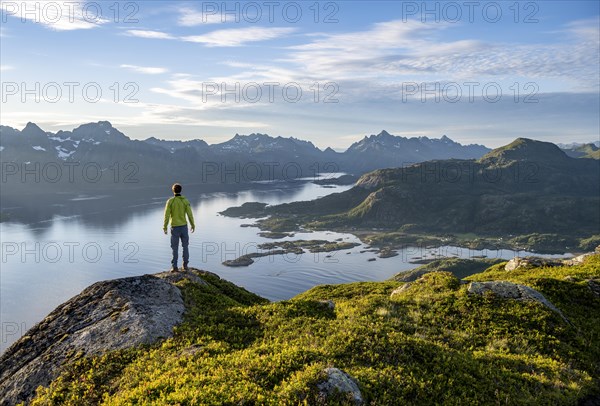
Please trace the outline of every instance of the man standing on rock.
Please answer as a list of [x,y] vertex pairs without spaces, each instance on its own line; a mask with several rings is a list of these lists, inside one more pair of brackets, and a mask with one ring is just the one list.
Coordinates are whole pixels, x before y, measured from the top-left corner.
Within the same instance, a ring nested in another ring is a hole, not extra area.
[[183,264],[182,271],[188,271],[189,252],[188,247],[189,243],[189,239],[186,214],[191,226],[191,232],[195,232],[195,225],[193,215],[189,201],[185,197],[181,195],[182,187],[180,184],[176,183],[171,187],[175,197],[170,198],[166,203],[164,215],[164,220],[163,231],[167,235],[167,228],[170,220],[171,226],[171,245],[172,251],[171,272],[177,271],[179,240],[181,239],[183,250]]

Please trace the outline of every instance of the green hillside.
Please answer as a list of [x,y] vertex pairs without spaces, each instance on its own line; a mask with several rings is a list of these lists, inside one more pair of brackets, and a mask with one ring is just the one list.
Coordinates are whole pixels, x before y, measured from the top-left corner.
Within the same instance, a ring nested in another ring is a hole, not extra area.
[[600,150],[597,146],[592,143],[585,144],[569,149],[565,149],[564,152],[569,156],[576,158],[583,158],[600,159]]
[[243,210],[232,208],[222,214],[236,216],[241,212],[248,217],[260,217],[271,215],[270,219],[257,221],[260,227],[269,231],[285,223],[287,232],[300,226],[315,229],[356,230],[367,231],[377,227],[380,231],[413,234],[403,242],[422,240],[424,236],[444,237],[449,242],[470,246],[480,246],[477,241],[464,242],[460,235],[469,234],[486,242],[485,246],[523,248],[534,247],[559,252],[579,248],[581,238],[588,238],[600,234],[600,161],[591,159],[577,159],[569,157],[554,144],[520,138],[508,145],[494,150],[477,160],[452,160],[430,161],[406,167],[379,170],[363,175],[352,189],[308,202],[299,202],[258,208],[253,214],[251,204]]
[[598,399],[598,380],[600,376],[600,297],[590,287],[597,286],[600,275],[600,254],[587,258],[583,265],[505,271],[502,263],[469,277],[469,281],[508,280],[534,288],[557,307],[560,314],[537,302],[501,298],[493,294],[476,295],[468,293],[468,286],[440,266],[409,284],[393,281],[318,286],[288,301],[269,303],[208,275],[198,274],[210,284],[199,284],[186,279],[179,282],[186,304],[185,318],[173,337],[153,346],[109,353],[100,357],[79,359],[47,388],[39,388],[34,405],[63,404],[89,405],[176,404],[186,405],[215,404],[246,405],[353,404],[343,393],[324,399],[318,388],[327,367],[339,368],[349,374],[357,383],[365,403],[375,405],[484,404],[537,405],[575,405],[583,399]]

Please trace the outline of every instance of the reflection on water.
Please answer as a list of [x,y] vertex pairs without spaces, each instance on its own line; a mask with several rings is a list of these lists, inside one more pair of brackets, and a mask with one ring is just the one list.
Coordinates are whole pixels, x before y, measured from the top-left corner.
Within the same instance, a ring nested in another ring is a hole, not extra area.
[[[2,258],[0,278],[0,308],[2,327],[2,351],[58,305],[96,281],[165,271],[170,265],[169,236],[162,234],[163,206],[170,193],[140,193],[124,196],[104,196],[94,199],[65,200],[36,209],[44,215],[34,216],[24,223],[10,222],[1,224]],[[184,193],[193,205],[197,229],[190,240],[190,265],[216,273],[222,277],[272,300],[287,299],[318,284],[387,279],[396,273],[417,266],[407,262],[413,258],[439,255],[465,257],[483,255],[510,258],[516,254],[512,251],[471,251],[450,246],[433,250],[406,248],[396,257],[367,262],[376,255],[360,245],[352,249],[328,253],[259,257],[251,267],[227,268],[220,263],[257,250],[257,245],[270,240],[257,236],[258,228],[240,226],[253,220],[228,218],[218,214],[221,210],[253,200],[273,204],[314,198],[347,190],[351,186],[322,187],[308,182],[259,184],[255,189],[235,192],[206,189],[203,185],[185,187]],[[339,239],[360,242],[354,235],[329,232],[298,233],[291,239]],[[13,208],[14,212],[36,213],[35,204]]]

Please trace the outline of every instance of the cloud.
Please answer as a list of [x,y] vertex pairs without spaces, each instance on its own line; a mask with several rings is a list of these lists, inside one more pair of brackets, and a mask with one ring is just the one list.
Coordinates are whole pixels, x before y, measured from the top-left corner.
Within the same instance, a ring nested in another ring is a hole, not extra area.
[[228,29],[212,31],[205,34],[188,36],[177,37],[165,32],[148,30],[127,30],[125,35],[143,38],[154,39],[162,39],[179,40],[187,42],[200,43],[208,47],[231,47],[244,45],[245,43],[262,41],[274,39],[294,32],[296,28],[277,28],[249,27],[251,28]]
[[186,7],[179,8],[180,16],[178,20],[178,24],[182,26],[195,26],[205,24],[212,24],[221,23],[225,22],[218,13],[207,13],[199,12],[194,9]]
[[0,7],[4,15],[10,16],[21,19],[21,21],[30,21],[41,24],[47,28],[58,31],[66,31],[96,28],[110,21],[101,17],[102,12],[97,5],[91,6],[87,6],[85,2],[38,0],[34,2],[20,2],[4,1],[0,2]]
[[126,33],[127,35],[136,37],[152,39],[175,39],[176,37],[164,32],[159,31],[145,30],[127,30]]
[[229,29],[212,31],[206,34],[201,35],[180,37],[183,41],[201,43],[209,47],[226,47],[239,46],[249,42],[254,42],[274,39],[294,32],[295,28],[277,28],[249,27],[251,28]]
[[0,71],[2,72],[12,70],[14,69],[14,67],[9,65],[0,65]]
[[150,103],[137,103],[126,106],[140,111],[123,120],[130,125],[138,125],[142,126],[153,125],[166,125],[189,126],[237,128],[268,128],[269,124],[254,119],[244,120],[239,119],[237,113],[232,117],[225,112],[219,111],[207,111],[193,107],[189,107],[177,105]]
[[340,82],[356,82],[357,78],[370,85],[361,90],[367,90],[391,88],[407,81],[427,82],[432,81],[480,81],[517,79],[523,82],[537,81],[548,86],[539,91],[592,91],[598,89],[598,64],[599,50],[598,19],[575,21],[565,27],[570,36],[551,34],[561,39],[540,43],[507,43],[499,41],[489,42],[467,38],[450,41],[444,40],[443,31],[457,28],[449,24],[424,24],[418,21],[402,21],[398,20],[378,23],[366,30],[343,33],[312,35],[310,42],[290,47],[291,52],[284,61],[297,65],[296,69],[304,75]]
[[146,67],[134,65],[123,64],[119,67],[131,70],[135,72],[146,74],[160,74],[168,72],[168,69],[160,67]]
[[593,42],[598,42],[600,37],[600,16],[597,17],[572,21],[572,22],[566,24],[564,32],[572,35],[579,40]]

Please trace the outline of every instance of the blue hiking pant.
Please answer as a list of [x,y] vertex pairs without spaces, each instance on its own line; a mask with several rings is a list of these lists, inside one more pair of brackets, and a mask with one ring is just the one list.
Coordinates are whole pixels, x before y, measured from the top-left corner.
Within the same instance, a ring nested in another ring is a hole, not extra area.
[[187,225],[171,227],[171,237],[172,259],[171,264],[175,267],[177,267],[178,258],[179,240],[181,239],[183,250],[183,262],[184,266],[188,264],[189,258],[189,252],[188,248],[189,242],[188,228]]

